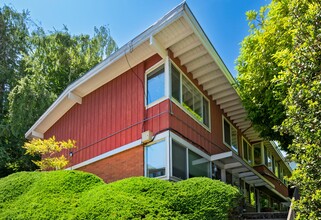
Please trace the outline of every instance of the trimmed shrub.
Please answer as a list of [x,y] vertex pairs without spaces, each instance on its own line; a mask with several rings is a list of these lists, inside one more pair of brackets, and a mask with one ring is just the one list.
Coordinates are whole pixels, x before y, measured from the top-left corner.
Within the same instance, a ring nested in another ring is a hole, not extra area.
[[184,219],[227,219],[238,205],[240,200],[242,197],[238,189],[230,185],[228,185],[220,181],[202,177],[197,177],[178,182],[174,184],[168,197],[170,201],[170,206],[175,210],[180,211]]
[[0,219],[227,219],[233,208],[237,207],[237,202],[241,196],[237,189],[231,186],[218,181],[214,181],[208,178],[194,178],[175,183],[161,180],[142,177],[135,177],[122,180],[112,183],[106,184],[97,176],[79,171],[54,171],[50,172],[24,172],[14,174],[0,180],[0,202]]

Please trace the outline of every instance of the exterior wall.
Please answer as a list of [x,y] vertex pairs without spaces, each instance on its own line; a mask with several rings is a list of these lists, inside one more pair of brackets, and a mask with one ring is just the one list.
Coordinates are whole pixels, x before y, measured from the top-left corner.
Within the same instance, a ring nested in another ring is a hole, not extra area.
[[260,173],[262,175],[275,186],[275,189],[283,195],[283,196],[288,197],[288,188],[272,173],[265,165],[261,165],[259,166],[255,166],[254,169]]
[[[152,115],[165,110],[168,105],[162,104],[151,109],[149,109],[146,115],[144,103],[144,79],[146,70],[161,60],[158,55],[154,55],[113,80],[104,85],[83,98],[82,104],[76,104],[45,133],[44,137],[48,138],[55,135],[58,140],[72,139],[76,140],[77,149],[73,149],[73,164],[79,163],[124,145],[140,139],[143,129],[152,129],[154,133],[166,126],[164,115],[160,116],[162,120]],[[148,127],[144,121],[144,117],[148,122]],[[146,119],[147,115],[151,119]]]
[[107,183],[109,183],[117,180],[135,176],[144,176],[144,150],[143,146],[139,146],[120,153],[115,155],[96,162],[88,165],[84,167],[79,168],[79,170],[92,173],[98,176],[103,179]]

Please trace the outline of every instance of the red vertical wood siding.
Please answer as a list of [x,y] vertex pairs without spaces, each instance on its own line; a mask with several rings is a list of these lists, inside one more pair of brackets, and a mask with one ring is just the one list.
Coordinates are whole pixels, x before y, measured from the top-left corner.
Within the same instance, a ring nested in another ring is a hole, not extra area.
[[[141,138],[145,108],[144,103],[144,87],[145,71],[162,59],[158,55],[154,55],[121,75],[84,97],[81,104],[76,104],[47,131],[44,136],[48,138],[55,135],[58,140],[63,140],[72,139],[76,140],[77,149],[73,150],[74,154],[69,165],[74,165],[119,147],[137,140]],[[159,112],[164,111],[168,108],[168,101],[147,110],[147,113],[152,119],[146,122],[152,124],[152,127],[144,126],[155,133],[161,129],[165,129],[168,124],[168,117],[162,116],[162,120],[153,116]]]

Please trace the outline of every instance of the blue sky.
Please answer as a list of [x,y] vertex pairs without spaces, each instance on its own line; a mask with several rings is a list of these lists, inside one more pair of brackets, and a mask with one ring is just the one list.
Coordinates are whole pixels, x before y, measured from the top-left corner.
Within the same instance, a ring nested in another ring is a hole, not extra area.
[[[112,35],[119,47],[125,44],[150,26],[178,4],[182,2],[181,0],[2,0],[1,7],[5,4],[13,7],[17,10],[27,9],[30,13],[31,19],[42,26],[45,30],[62,29],[63,25],[66,25],[72,34],[93,34],[93,27],[96,26],[108,25]],[[236,76],[235,65],[235,60],[239,53],[240,43],[244,37],[248,35],[248,25],[246,19],[245,12],[249,10],[257,10],[262,6],[268,4],[271,0],[187,0],[188,5],[232,74]]]

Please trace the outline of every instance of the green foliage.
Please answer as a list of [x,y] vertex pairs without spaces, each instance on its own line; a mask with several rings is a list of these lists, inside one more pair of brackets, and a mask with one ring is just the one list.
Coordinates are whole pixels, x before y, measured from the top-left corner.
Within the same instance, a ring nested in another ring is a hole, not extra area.
[[22,62],[21,57],[27,50],[29,33],[28,29],[29,21],[29,17],[28,12],[24,11],[20,13],[13,9],[7,6],[3,6],[0,10],[0,123],[4,118],[8,110],[8,105],[7,98],[10,91],[16,84],[19,79],[25,75],[23,68],[23,60]]
[[29,173],[25,172],[13,174],[0,180],[0,200],[5,202],[0,204],[0,218],[11,219],[143,219],[227,219],[230,211],[237,205],[236,202],[241,196],[237,189],[218,181],[214,181],[207,178],[194,178],[176,183],[161,180],[142,177],[129,178],[108,184],[103,183],[101,179],[91,174],[85,173],[78,171],[55,171],[51,172],[37,172]]
[[180,212],[180,216],[184,219],[227,219],[229,216],[240,203],[241,195],[237,188],[231,186],[223,183],[217,180],[212,180],[208,178],[193,178],[182,181],[175,184],[171,190],[170,195],[171,195],[168,199],[171,207],[175,210]]
[[38,30],[32,33],[31,42],[33,49],[31,53],[23,57],[26,64],[26,70],[32,74],[43,75],[49,83],[49,88],[54,94],[58,95],[71,83],[99,63],[107,56],[117,50],[116,44],[110,35],[109,29],[103,25],[99,29],[95,27],[95,33],[93,37],[84,34],[73,36],[69,33],[66,27],[61,31],[56,30],[47,35],[42,28],[38,28]]
[[301,199],[295,203],[294,208],[298,211],[298,215],[297,219],[321,219],[321,159],[321,113],[320,109],[321,99],[321,46],[321,1],[301,1],[294,1],[288,6],[290,12],[289,19],[293,25],[292,30],[294,34],[294,46],[292,50],[285,50],[282,56],[278,57],[285,70],[281,79],[288,87],[288,95],[283,103],[286,107],[287,117],[284,121],[282,126],[281,131],[291,133],[295,138],[290,148],[293,151],[292,158],[298,165],[297,169],[294,171],[290,181],[300,189]]
[[[294,207],[297,212],[297,219],[321,219],[321,159],[321,113],[320,109],[321,97],[321,15],[321,1],[317,0],[274,0],[269,6],[269,12],[264,19],[263,24],[243,42],[241,55],[239,59],[240,81],[241,89],[244,89],[243,96],[250,99],[253,94],[252,100],[244,103],[251,115],[262,116],[264,125],[284,136],[294,137],[289,148],[291,159],[298,164],[290,179],[291,183],[299,188],[301,197],[298,201],[294,202]],[[280,119],[277,123],[265,124],[264,118],[270,118],[272,122],[276,117]],[[276,111],[267,111],[265,116],[259,107],[267,108]],[[258,88],[266,85],[267,90],[263,90],[260,97]],[[260,85],[258,81],[259,77],[263,78]],[[271,89],[271,94],[267,89]]]
[[238,74],[237,78],[242,101],[244,106],[248,112],[248,117],[252,122],[255,129],[260,132],[261,137],[271,140],[279,140],[282,146],[285,150],[291,142],[292,136],[285,132],[281,134],[273,129],[276,126],[280,126],[285,118],[285,108],[282,102],[287,94],[286,85],[277,82],[273,80],[284,70],[275,57],[275,55],[280,49],[292,47],[292,34],[289,30],[290,23],[287,19],[288,10],[284,7],[291,1],[287,0],[281,1],[274,1],[268,6],[263,8],[258,12],[251,11],[247,13],[250,27],[250,35],[243,40],[241,47],[241,51],[237,61],[237,66]]
[[55,136],[52,137],[48,139],[34,139],[29,142],[26,142],[22,148],[26,149],[26,154],[32,155],[32,156],[36,155],[40,155],[42,157],[40,161],[33,161],[36,165],[40,167],[40,170],[46,170],[51,169],[60,170],[64,168],[69,162],[69,160],[63,155],[59,156],[56,154],[62,151],[62,150],[75,148],[76,146],[75,147],[76,142],[74,140],[60,141],[56,141]]
[[49,87],[48,82],[43,75],[34,74],[36,75],[29,75],[21,79],[11,92],[10,91],[9,98],[9,107],[8,122],[9,122],[12,134],[16,137],[19,137],[27,131],[32,125],[51,104],[55,100],[57,96],[51,91]]

